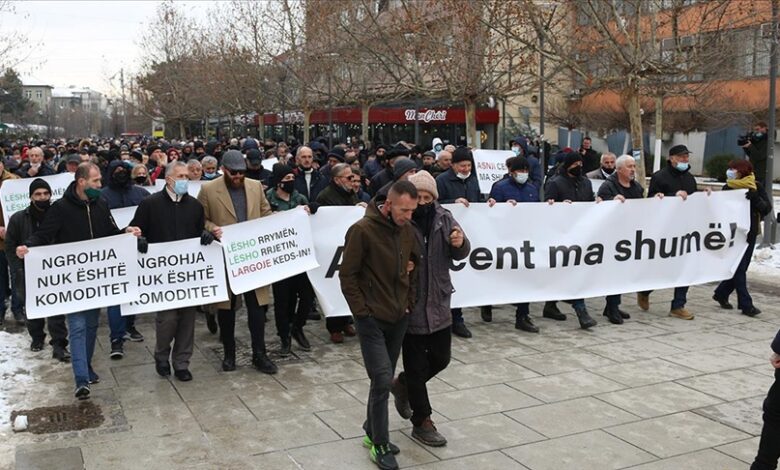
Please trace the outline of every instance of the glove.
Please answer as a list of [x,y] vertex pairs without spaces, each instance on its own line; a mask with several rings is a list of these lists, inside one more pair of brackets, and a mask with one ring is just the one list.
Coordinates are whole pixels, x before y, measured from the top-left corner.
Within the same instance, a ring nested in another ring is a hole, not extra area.
[[137,237],[137,249],[139,253],[146,254],[148,251],[148,242],[146,238],[142,236],[141,237]]
[[308,205],[310,212],[311,215],[317,214],[316,213],[320,205],[315,202],[310,202]]
[[205,246],[209,245],[216,240],[213,234],[207,230],[203,230],[203,231],[200,238],[200,244]]
[[746,199],[751,200],[751,201],[757,198],[758,196],[758,195],[757,191],[752,191],[748,190],[745,195]]

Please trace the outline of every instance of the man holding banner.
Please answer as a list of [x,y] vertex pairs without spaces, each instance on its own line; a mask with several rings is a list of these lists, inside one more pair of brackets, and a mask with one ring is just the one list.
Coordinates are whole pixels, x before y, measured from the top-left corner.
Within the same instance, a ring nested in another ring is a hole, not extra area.
[[[222,226],[234,224],[269,216],[272,212],[259,181],[245,178],[247,168],[244,156],[238,150],[228,150],[222,157],[222,171],[224,176],[204,185],[197,198],[204,208],[206,229],[219,239],[222,235]],[[278,368],[267,355],[264,336],[265,328],[265,315],[270,299],[270,287],[264,286],[242,294],[246,305],[253,355],[252,362],[256,369],[267,374],[275,374]],[[233,371],[236,367],[235,318],[238,296],[232,294],[229,301],[218,304],[218,321],[224,349],[222,367],[224,371]]]
[[[176,161],[167,165],[165,172],[165,189],[152,195],[140,203],[131,224],[140,228],[149,243],[162,243],[199,237],[202,245],[210,245],[214,240],[213,235],[204,229],[205,223],[203,206],[188,194],[188,165],[180,161]],[[171,343],[173,343],[173,353],[172,358],[174,374],[179,381],[192,381],[189,366],[194,344],[195,312],[192,307],[182,308],[157,312],[156,317],[156,330],[155,365],[157,373],[164,377],[170,375]]]
[[399,181],[390,188],[386,201],[378,207],[376,202],[370,203],[363,218],[351,226],[346,235],[342,263],[339,273],[342,291],[357,325],[363,359],[371,383],[367,408],[367,417],[363,427],[366,433],[364,444],[370,447],[370,459],[382,469],[398,469],[394,455],[400,450],[389,442],[387,403],[394,376],[395,368],[407,328],[410,312],[415,308],[416,276],[414,266],[420,258],[420,250],[415,233],[410,221],[417,206],[418,193],[414,185],[407,181]]
[[[75,179],[66,190],[65,195],[52,206],[39,230],[31,235],[25,242],[16,249],[17,256],[22,259],[29,251],[27,246],[36,246],[75,242],[111,236],[123,233],[116,225],[104,200],[100,199],[101,173],[98,166],[89,162],[80,164],[75,175]],[[76,386],[75,395],[79,400],[89,398],[90,392],[89,385],[99,382],[99,378],[92,368],[91,361],[94,352],[100,309],[92,309],[68,314],[67,319],[72,358],[71,362]],[[140,238],[141,232],[137,227],[129,226],[125,231]]]

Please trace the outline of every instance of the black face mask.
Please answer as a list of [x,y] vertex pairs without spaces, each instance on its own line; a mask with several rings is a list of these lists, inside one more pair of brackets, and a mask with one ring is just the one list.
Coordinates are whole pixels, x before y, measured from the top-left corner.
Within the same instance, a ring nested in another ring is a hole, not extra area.
[[289,194],[292,194],[294,190],[295,185],[295,181],[288,181],[281,183],[279,186],[283,191]]
[[413,218],[416,220],[420,220],[429,219],[435,212],[433,203],[426,204],[422,204],[418,205],[413,214]]
[[602,167],[601,170],[606,174],[610,175],[614,173],[615,172],[615,168],[611,168],[609,169]]
[[32,201],[32,204],[34,208],[41,212],[45,212],[49,209],[51,205],[51,201],[50,200],[47,200],[43,201]]
[[135,183],[138,185],[142,185],[146,183],[146,176],[138,176],[134,178]]
[[120,186],[124,186],[128,184],[130,180],[130,174],[126,171],[122,171],[112,174],[112,180],[116,185]]
[[568,173],[572,176],[574,177],[578,177],[582,175],[582,167],[580,166],[579,166],[572,168],[568,169]]

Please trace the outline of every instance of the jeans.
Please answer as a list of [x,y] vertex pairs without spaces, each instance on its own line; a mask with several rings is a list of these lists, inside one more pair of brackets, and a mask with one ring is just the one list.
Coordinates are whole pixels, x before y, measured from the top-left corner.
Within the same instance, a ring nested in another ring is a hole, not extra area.
[[404,371],[399,376],[399,381],[407,387],[410,405],[413,412],[411,420],[414,426],[421,426],[424,420],[431,415],[432,411],[427,390],[426,383],[447,367],[451,358],[451,330],[449,327],[428,335],[416,335],[406,334],[403,341],[403,355]]
[[389,323],[370,316],[356,317],[356,324],[364,363],[370,382],[370,388],[367,407],[367,417],[362,428],[376,445],[385,445],[389,443],[389,432],[388,399],[395,372],[395,367],[400,353],[408,323],[408,316],[395,323]]
[[28,320],[26,322],[27,329],[33,341],[38,340],[42,342],[45,340],[46,334],[43,327],[48,324],[48,331],[51,339],[49,344],[53,346],[60,346],[65,347],[68,345],[66,319],[64,315],[51,316],[53,317]]
[[[687,294],[689,287],[690,286],[676,287],[674,290],[673,299],[671,305],[671,309],[684,308],[687,302]],[[642,294],[649,296],[653,291],[649,291],[639,292]]]
[[76,387],[87,385],[90,379],[95,374],[92,370],[91,363],[95,347],[96,338],[100,309],[94,309],[68,314],[67,319],[71,349],[71,361]]
[[718,298],[726,301],[735,289],[737,293],[738,305],[739,310],[746,310],[753,307],[753,302],[747,288],[747,270],[751,260],[755,245],[755,240],[749,243],[744,255],[734,275],[731,279],[725,280],[720,283],[715,290],[714,295]]
[[107,307],[107,312],[110,331],[110,340],[112,343],[123,340],[127,326],[127,320],[135,317],[125,317],[121,316],[120,305]]
[[[266,353],[264,338],[265,330],[265,313],[267,310],[267,305],[260,306],[254,290],[243,294],[244,301],[246,305],[248,326],[250,332],[253,354]],[[235,307],[238,297],[231,294],[231,309],[219,309],[217,318],[225,351],[231,350],[235,352]]]
[[277,332],[280,338],[285,339],[289,338],[291,333],[291,324],[293,329],[302,329],[313,306],[314,298],[314,291],[305,272],[295,276],[273,283],[274,310]]
[[780,456],[780,369],[775,369],[775,382],[771,387],[764,402],[763,409],[763,426],[759,446],[756,457],[749,470],[775,470]]

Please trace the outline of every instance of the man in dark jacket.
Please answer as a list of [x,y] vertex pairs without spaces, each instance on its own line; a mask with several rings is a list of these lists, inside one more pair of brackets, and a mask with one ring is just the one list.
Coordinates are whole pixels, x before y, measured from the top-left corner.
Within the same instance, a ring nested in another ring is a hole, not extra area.
[[[121,208],[138,206],[140,202],[151,194],[140,186],[135,185],[131,177],[132,168],[129,163],[119,160],[115,160],[109,163],[107,174],[107,186],[101,190],[101,196],[111,210]],[[110,335],[110,358],[116,360],[121,359],[124,355],[123,344],[125,340],[136,342],[142,342],[144,337],[135,327],[135,316],[122,317],[119,305],[107,307]]]
[[[331,180],[327,187],[319,193],[315,204],[322,206],[351,206],[360,205],[365,208],[366,203],[359,200],[352,186],[352,174],[350,166],[345,163],[335,165],[331,170]],[[350,323],[350,317],[346,316],[338,317],[326,317],[326,327],[330,335],[331,341],[335,344],[343,343],[345,335],[351,337],[356,335],[355,329]]]
[[417,165],[413,160],[405,156],[396,157],[393,169],[393,180],[381,188],[377,192],[375,196],[378,200],[385,199],[390,188],[395,182],[400,181],[408,180],[409,177],[417,172]]
[[450,212],[439,205],[437,201],[438,193],[435,181],[429,173],[422,171],[411,176],[409,180],[418,190],[418,205],[412,217],[417,239],[423,255],[417,268],[418,297],[416,304],[409,317],[409,324],[403,343],[404,371],[394,380],[392,390],[397,410],[403,418],[410,419],[413,425],[412,436],[426,445],[437,447],[445,445],[447,441],[438,431],[431,420],[431,408],[426,383],[447,367],[451,357],[451,329],[452,319],[449,307],[453,289],[450,277],[450,265],[453,260],[461,260],[467,257],[470,251],[470,243]]
[[[33,233],[23,244],[17,247],[16,253],[19,258],[23,258],[28,252],[28,246],[38,246],[82,241],[121,234],[122,230],[117,227],[106,203],[100,198],[101,174],[98,165],[86,162],[79,165],[75,175],[75,181],[69,185],[62,198],[52,205],[38,231]],[[67,314],[67,321],[72,358],[71,362],[76,386],[75,396],[79,399],[89,398],[90,392],[89,385],[99,382],[99,378],[92,368],[91,363],[95,345],[99,314],[99,308]],[[140,237],[141,231],[136,227],[128,226],[125,231]]]
[[[647,197],[656,197],[660,194],[664,197],[679,197],[686,201],[688,196],[698,191],[695,178],[690,172],[689,156],[690,152],[685,145],[676,145],[671,148],[666,166],[652,175]],[[685,308],[687,298],[688,286],[675,288],[670,312],[670,316],[686,320],[694,320],[694,315]],[[652,291],[645,291],[637,294],[637,302],[641,309],[645,311],[649,309],[649,296]],[[708,195],[711,190],[707,189]]]
[[[148,243],[163,243],[200,237],[202,245],[208,245],[215,239],[210,232],[204,230],[205,222],[203,206],[187,193],[188,175],[187,165],[180,160],[167,164],[165,172],[165,188],[143,200],[137,209],[131,224],[140,228]],[[192,381],[189,366],[194,344],[195,312],[194,308],[180,308],[157,312],[155,324],[156,328],[155,364],[157,373],[163,377],[169,376],[171,372],[170,361],[172,357],[174,376],[181,381]]]
[[328,186],[328,180],[322,176],[319,170],[313,168],[313,152],[311,148],[307,146],[300,146],[296,153],[296,163],[297,167],[294,169],[295,179],[295,189],[309,201],[316,201],[319,194],[324,188]]
[[768,150],[768,127],[766,122],[760,121],[755,124],[752,134],[746,144],[742,145],[743,149],[753,166],[756,179],[762,184],[766,184],[766,177]]
[[770,362],[774,369],[775,380],[768,393],[763,405],[763,426],[757,454],[750,470],[773,470],[777,468],[778,460],[780,457],[780,331],[778,331],[774,340],[770,346],[773,352],[770,358]]
[[597,180],[606,180],[610,176],[614,174],[616,166],[616,155],[610,152],[604,152],[600,158],[600,168],[586,173],[586,178]]
[[[636,163],[633,157],[628,155],[623,155],[617,159],[614,163],[616,167],[614,172],[608,176],[599,188],[598,193],[599,198],[605,201],[616,200],[622,203],[629,199],[640,199],[644,197],[644,190],[635,179],[636,169]],[[621,301],[621,294],[606,296],[606,306],[603,315],[607,317],[612,324],[622,324],[624,319],[629,319],[630,315],[619,308]],[[606,153],[602,155],[602,159],[608,154]]]
[[[567,203],[585,201],[594,201],[595,197],[590,180],[583,175],[583,164],[582,155],[572,152],[565,155],[558,174],[549,181],[546,189],[545,196],[549,204],[562,202]],[[582,329],[589,329],[598,323],[588,314],[584,299],[576,299],[571,301]],[[565,315],[559,310],[555,301],[547,301],[543,310],[543,316],[555,320],[561,321],[566,319]]]
[[371,444],[370,459],[383,469],[398,469],[389,439],[387,402],[393,380],[395,367],[407,327],[410,312],[415,309],[416,275],[414,268],[421,255],[415,231],[410,222],[417,203],[418,194],[414,185],[407,181],[400,181],[391,187],[387,198],[380,207],[373,201],[368,207],[365,216],[350,227],[346,235],[342,262],[339,273],[342,292],[356,321],[364,363],[371,383],[367,409],[367,418],[363,427]]
[[[393,148],[386,154],[384,159],[380,160],[384,167],[384,169],[373,176],[371,179],[368,191],[373,198],[384,186],[394,181],[394,168],[396,160],[400,157],[408,157],[409,151],[405,149],[397,148]],[[376,156],[379,160],[380,156]]]
[[529,149],[528,140],[526,137],[521,135],[513,139],[510,143],[510,147],[516,157],[522,156],[526,158],[529,168],[529,180],[539,189],[541,189],[543,182],[543,171],[538,156],[531,152],[532,148]]
[[262,154],[260,150],[255,148],[252,148],[246,151],[246,162],[247,168],[246,177],[255,180],[260,181],[264,188],[266,189],[271,186],[270,180],[271,178],[271,172],[262,166]]
[[[16,248],[38,230],[44,218],[50,207],[51,191],[50,185],[44,179],[36,178],[30,185],[29,189],[31,204],[27,208],[12,215],[9,221],[5,236],[5,253],[15,280],[15,288],[22,291],[24,286],[24,265],[22,260],[16,256]],[[45,336],[44,327],[48,323],[48,330],[51,337],[50,344],[53,349],[53,358],[66,363],[70,358],[70,354],[67,350],[67,331],[64,314],[43,319],[28,319],[26,325],[32,340],[31,345],[31,351],[41,351],[44,347]],[[23,304],[25,300],[23,292],[19,292],[19,298]]]
[[17,175],[23,178],[31,178],[54,175],[55,171],[44,161],[44,155],[43,150],[39,147],[33,147],[28,150],[27,155],[28,161],[22,165],[17,171]]
[[[452,158],[452,164],[450,168],[436,177],[437,189],[439,196],[438,200],[439,204],[460,203],[467,207],[473,202],[481,202],[481,197],[478,180],[476,174],[473,170],[473,154],[467,147],[457,147],[453,153]],[[461,308],[451,309],[453,320],[452,333],[463,338],[471,338],[472,334],[465,324]]]
[[600,166],[600,154],[593,149],[592,148],[592,141],[590,137],[584,137],[579,152],[583,159],[583,173],[585,174],[597,170]]

